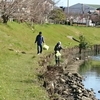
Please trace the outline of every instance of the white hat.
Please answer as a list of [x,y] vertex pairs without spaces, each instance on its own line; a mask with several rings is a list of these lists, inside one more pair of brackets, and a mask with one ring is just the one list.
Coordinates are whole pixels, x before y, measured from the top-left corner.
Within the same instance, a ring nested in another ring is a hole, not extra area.
[[59,40],[58,44],[61,45],[61,42]]

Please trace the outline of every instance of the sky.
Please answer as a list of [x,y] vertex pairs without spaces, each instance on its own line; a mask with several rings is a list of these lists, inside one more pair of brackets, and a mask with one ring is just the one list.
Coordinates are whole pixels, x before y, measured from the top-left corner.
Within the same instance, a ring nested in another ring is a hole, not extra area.
[[60,6],[67,7],[68,3],[68,1],[69,1],[69,6],[79,3],[88,4],[95,4],[100,5],[100,0],[55,0],[53,1],[60,1],[55,5]]

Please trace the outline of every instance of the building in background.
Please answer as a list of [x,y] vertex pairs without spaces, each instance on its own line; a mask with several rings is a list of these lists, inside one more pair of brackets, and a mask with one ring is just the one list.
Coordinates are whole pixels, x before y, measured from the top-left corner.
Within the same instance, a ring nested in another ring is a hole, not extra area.
[[98,14],[100,17],[100,8],[99,10],[100,6],[100,5],[86,4],[78,3],[74,5],[67,7],[69,6],[65,7],[65,12],[67,16],[67,19],[72,20],[73,20],[74,23],[79,23],[86,24],[88,26],[94,26],[94,23],[91,22],[93,22],[93,18],[94,20],[96,16],[97,18]]

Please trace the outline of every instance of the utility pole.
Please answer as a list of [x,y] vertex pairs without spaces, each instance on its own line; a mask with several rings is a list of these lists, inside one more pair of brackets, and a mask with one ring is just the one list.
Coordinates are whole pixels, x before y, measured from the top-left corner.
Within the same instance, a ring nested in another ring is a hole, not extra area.
[[84,16],[84,4],[82,4],[82,13]]
[[84,12],[84,4],[80,4],[82,5],[82,24],[83,24]]
[[67,0],[67,13],[69,16],[69,0]]

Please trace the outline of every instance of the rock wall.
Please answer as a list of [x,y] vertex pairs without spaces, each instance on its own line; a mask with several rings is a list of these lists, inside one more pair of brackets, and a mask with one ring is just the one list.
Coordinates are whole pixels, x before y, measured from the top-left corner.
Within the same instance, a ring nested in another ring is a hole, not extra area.
[[47,91],[50,98],[50,100],[97,100],[94,95],[94,91],[92,90],[85,89],[83,84],[82,83],[83,78],[77,73],[65,72],[65,74],[62,70],[62,68],[60,66],[59,69],[61,69],[61,70],[58,71],[58,68],[55,68],[51,67],[52,68],[48,70],[44,75],[45,78],[43,86],[44,86]]
[[99,52],[99,48],[97,51],[97,47],[93,46],[91,49],[87,50],[83,50],[82,53],[82,54],[77,53],[79,52],[78,47],[69,48],[62,51],[62,58],[65,60],[59,65],[61,66],[52,65],[48,65],[48,62],[51,61],[54,56],[54,53],[50,54],[44,58],[41,62],[38,63],[43,66],[45,70],[42,75],[42,78],[44,82],[43,81],[43,86],[47,91],[50,98],[50,100],[97,100],[95,96],[95,94],[93,90],[94,89],[89,90],[84,88],[84,85],[82,83],[83,77],[78,74],[77,71],[78,73],[78,67],[79,69],[80,65],[84,63],[84,62],[89,60],[89,55],[91,55],[90,50],[91,52],[95,51],[95,47],[97,52],[98,50]]

